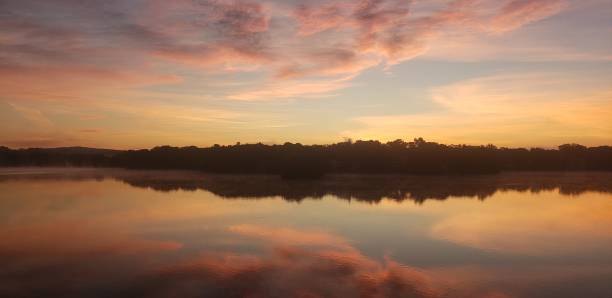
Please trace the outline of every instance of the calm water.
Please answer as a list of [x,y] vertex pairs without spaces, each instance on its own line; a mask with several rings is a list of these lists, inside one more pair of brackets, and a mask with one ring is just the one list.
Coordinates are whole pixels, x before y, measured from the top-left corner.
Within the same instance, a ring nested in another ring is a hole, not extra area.
[[264,176],[215,176],[184,172],[151,172],[80,169],[0,169],[0,297],[348,297],[612,297],[612,175],[608,173],[524,173],[471,177],[332,176],[320,181],[286,181]]

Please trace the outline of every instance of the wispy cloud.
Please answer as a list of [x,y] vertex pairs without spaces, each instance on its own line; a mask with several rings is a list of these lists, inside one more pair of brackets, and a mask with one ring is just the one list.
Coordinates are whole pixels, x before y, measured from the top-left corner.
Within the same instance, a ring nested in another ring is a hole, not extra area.
[[343,77],[332,80],[324,80],[306,81],[302,80],[284,81],[272,81],[256,89],[237,93],[229,96],[229,99],[244,101],[266,101],[280,99],[287,99],[299,97],[306,97],[317,98],[330,96],[330,93],[346,87],[351,83],[349,83],[353,76],[349,76],[347,77]]
[[54,126],[52,122],[45,116],[43,114],[40,110],[30,107],[13,103],[7,103],[11,107],[25,119],[29,122],[30,125],[38,126],[39,128],[46,129],[52,128]]
[[[152,0],[136,2],[111,1],[107,3],[61,1],[54,3],[7,1],[3,4],[6,13],[0,22],[3,34],[0,43],[0,69],[3,74],[2,85],[12,84],[20,78],[53,77],[52,81],[36,79],[32,88],[52,82],[67,91],[85,85],[84,81],[103,84],[111,80],[125,86],[181,82],[171,67],[152,67],[158,65],[203,68],[205,72],[213,73],[221,69],[231,72],[258,69],[283,89],[296,90],[289,92],[267,92],[270,99],[310,95],[306,87],[300,92],[289,79],[327,78],[332,85],[339,75],[354,75],[381,63],[391,65],[414,58],[426,52],[432,39],[446,29],[503,33],[558,13],[566,6],[563,0],[532,1],[520,0],[491,1],[487,0],[456,0],[448,2],[429,12],[414,11],[414,1],[381,0],[369,1],[330,1],[323,5],[296,4],[288,15],[272,2],[243,0],[239,1],[164,1]],[[236,100],[245,96],[239,94],[227,97]],[[336,88],[319,87],[314,89],[332,91]]]
[[362,128],[343,132],[343,135],[359,138],[390,139],[423,136],[447,142],[479,144],[485,142],[501,145],[518,144],[525,146],[555,146],[562,143],[579,141],[588,144],[612,143],[612,126],[605,120],[612,117],[612,90],[603,80],[581,79],[566,74],[550,73],[514,73],[516,74],[498,75],[459,82],[431,90],[431,97],[439,106],[436,112],[407,115],[391,115],[358,117],[354,119]]
[[[284,139],[276,133],[286,126],[277,114],[311,125],[299,109],[311,98],[344,98],[330,103],[345,102],[358,85],[382,93],[399,86],[384,86],[374,76],[400,69],[397,65],[420,57],[435,60],[480,61],[486,59],[498,61],[611,61],[609,46],[598,39],[595,46],[578,47],[579,42],[562,45],[549,40],[561,41],[565,36],[552,36],[543,20],[579,9],[589,9],[589,15],[601,7],[605,0],[589,0],[589,7],[573,0],[437,0],[433,1],[369,0],[343,1],[211,0],[76,1],[72,0],[44,1],[4,0],[0,20],[0,101],[15,105],[2,107],[19,116],[0,129],[3,139],[15,139],[19,130],[27,131],[22,139],[45,140],[54,138],[68,142],[88,138],[83,129],[94,127],[101,130],[95,134],[124,144],[133,140],[138,128],[150,138],[161,136],[177,143],[210,135],[232,141],[259,126],[274,129],[274,133],[258,132],[270,139]],[[520,119],[502,111],[481,109],[492,91],[482,86],[501,85],[501,81],[468,81],[432,91],[439,111],[428,115],[377,116],[356,118],[366,128],[349,130],[350,135],[377,138],[399,131],[405,121],[419,121],[419,127],[430,127],[432,135],[453,136],[458,140],[478,139],[474,135],[490,137],[496,135],[491,127],[498,125],[513,125],[523,129],[546,126],[568,135],[582,129],[603,140],[609,131],[600,118],[591,121],[583,117],[571,117],[568,110],[575,109],[606,117],[607,102],[590,100],[559,103],[554,116],[527,114]],[[458,127],[476,128],[479,124],[481,132],[468,137]],[[518,33],[541,29],[530,39],[515,39]],[[533,93],[521,93],[509,88],[506,93],[533,99]],[[338,126],[318,130],[331,134],[343,129]],[[373,96],[377,106],[387,106],[386,99]],[[545,108],[545,97],[538,97],[539,108]],[[507,102],[495,102],[496,106],[514,108]],[[483,115],[469,114],[468,105]],[[19,129],[25,122],[34,123],[27,129]],[[137,144],[152,143],[143,136]],[[279,105],[294,105],[280,112]],[[468,113],[469,117],[451,118],[462,113]],[[601,89],[589,89],[593,95]]]
[[521,0],[514,0],[504,4],[498,13],[494,14],[489,22],[486,23],[488,30],[495,32],[504,32],[517,29],[527,24],[546,18],[559,12],[568,6],[566,0],[541,0],[537,1]]

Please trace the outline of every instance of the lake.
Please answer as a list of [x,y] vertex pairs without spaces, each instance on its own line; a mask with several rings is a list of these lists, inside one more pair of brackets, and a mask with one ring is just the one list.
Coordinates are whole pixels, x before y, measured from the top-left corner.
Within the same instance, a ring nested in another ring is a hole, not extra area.
[[3,168],[0,174],[0,297],[490,297],[612,297],[612,173],[513,173],[479,176],[379,176],[335,175],[320,180],[288,181],[272,176],[210,175],[192,172],[133,171],[114,169]]

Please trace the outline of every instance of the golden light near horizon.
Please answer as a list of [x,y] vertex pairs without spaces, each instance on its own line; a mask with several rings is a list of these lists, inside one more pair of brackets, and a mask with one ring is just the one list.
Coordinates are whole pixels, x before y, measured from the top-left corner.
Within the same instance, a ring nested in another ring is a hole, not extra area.
[[347,138],[388,140],[421,137],[443,143],[494,144],[504,146],[551,147],[568,142],[589,145],[612,145],[612,17],[612,2],[605,0],[457,0],[409,1],[388,0],[364,1],[199,0],[159,1],[25,1],[3,0],[0,23],[0,146],[25,147],[85,146],[115,148],[140,148],[166,144],[202,146],[240,142],[282,143],[286,141],[306,143],[333,143]]

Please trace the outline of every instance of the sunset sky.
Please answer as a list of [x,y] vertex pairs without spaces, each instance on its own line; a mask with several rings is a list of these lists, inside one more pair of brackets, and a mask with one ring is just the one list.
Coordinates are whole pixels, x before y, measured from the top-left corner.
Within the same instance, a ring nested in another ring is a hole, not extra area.
[[131,0],[0,0],[0,146],[26,147],[84,146],[114,148],[144,148],[166,144],[178,146],[260,142],[267,143],[301,142],[306,144],[339,142],[347,138],[389,140],[419,137],[443,143],[494,144],[502,146],[555,147],[560,144],[612,145],[612,0],[393,0],[317,1],[274,0]]

